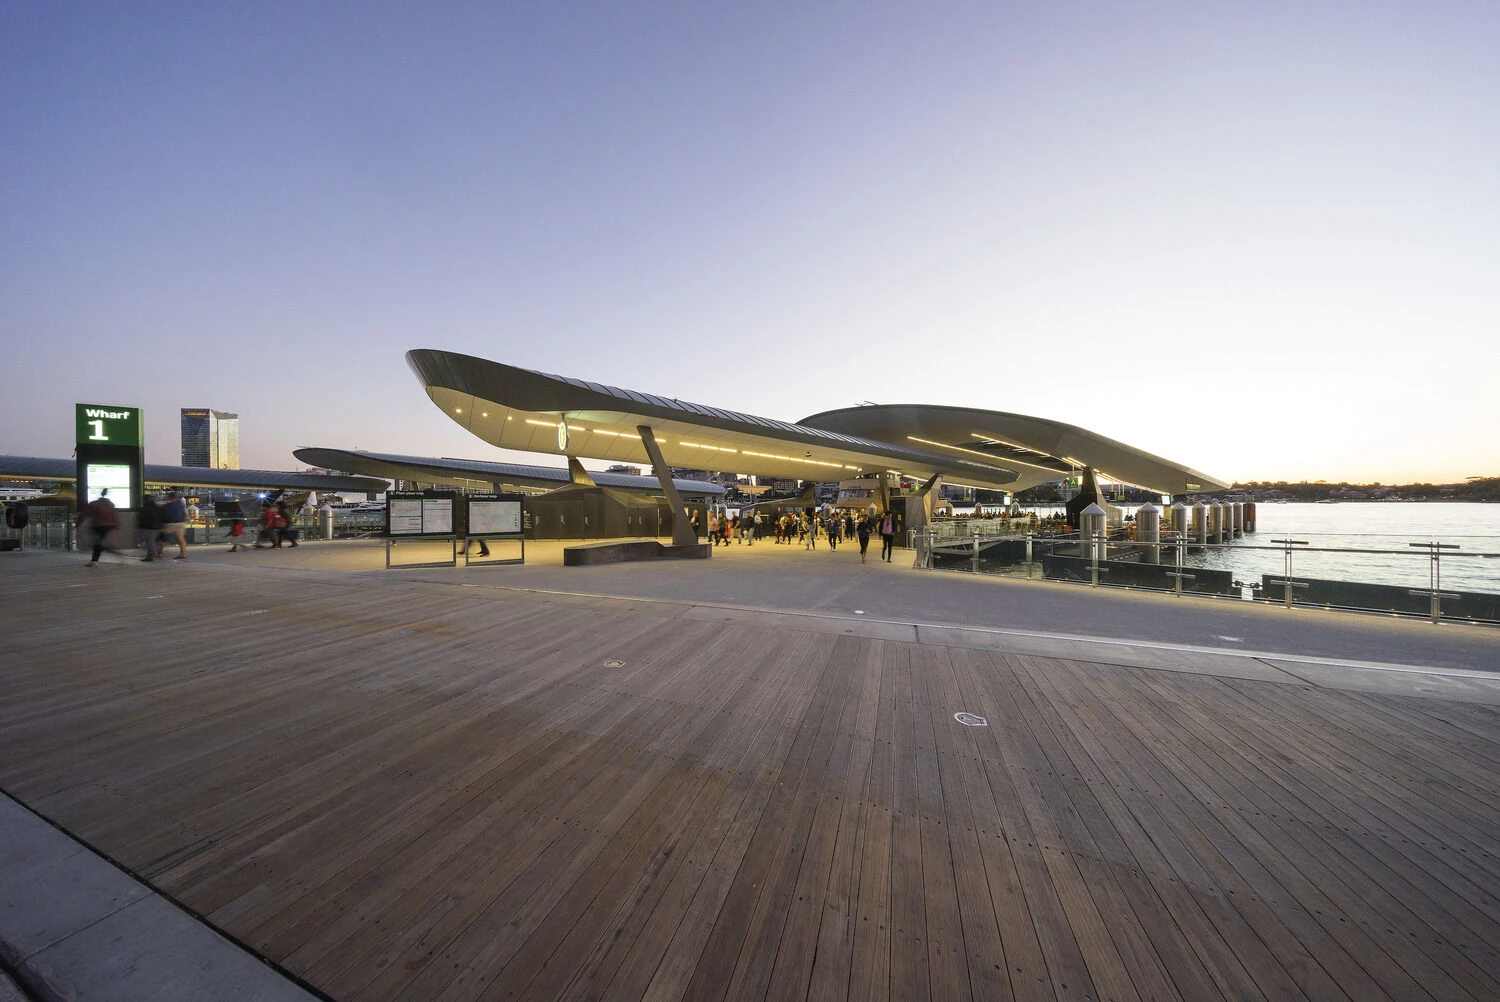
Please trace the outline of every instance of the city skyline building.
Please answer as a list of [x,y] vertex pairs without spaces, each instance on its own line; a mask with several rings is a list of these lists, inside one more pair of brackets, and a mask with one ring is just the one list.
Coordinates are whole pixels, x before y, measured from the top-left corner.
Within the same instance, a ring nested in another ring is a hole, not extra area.
[[239,469],[239,455],[238,415],[204,408],[182,408],[181,413],[181,465],[185,467],[224,469]]

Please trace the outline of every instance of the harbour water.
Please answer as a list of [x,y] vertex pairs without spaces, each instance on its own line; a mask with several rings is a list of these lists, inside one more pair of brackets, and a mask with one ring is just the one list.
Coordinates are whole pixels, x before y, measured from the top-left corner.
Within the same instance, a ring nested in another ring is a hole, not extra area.
[[[1302,541],[1293,554],[1293,576],[1426,589],[1430,583],[1430,550],[1408,544],[1435,541],[1455,546],[1441,549],[1440,584],[1444,590],[1500,593],[1500,504],[1343,502],[1339,503],[1257,503],[1257,531],[1233,542],[1189,551],[1184,562],[1187,566],[1228,570],[1245,583],[1260,582],[1262,574],[1281,575],[1285,572],[1285,546],[1272,541],[1289,539]],[[1038,515],[1061,514],[1061,508],[1038,507]],[[1175,551],[1164,549],[1163,563],[1175,562]],[[1124,507],[1125,514],[1134,516],[1135,507]]]
[[[1440,585],[1444,590],[1500,594],[1500,505],[1478,503],[1408,502],[1270,503],[1257,503],[1257,531],[1232,542],[1188,551],[1186,566],[1227,570],[1246,583],[1259,582],[1265,573],[1280,577],[1285,571],[1285,546],[1272,540],[1294,539],[1306,544],[1293,547],[1293,577],[1422,588],[1430,587],[1430,550],[1409,545],[1434,541],[1444,543],[1439,567]],[[1040,517],[1062,513],[1061,507],[1040,506],[1033,509]],[[1163,563],[1175,563],[1175,550],[1163,549]],[[1124,506],[1125,515],[1134,516],[1135,506]]]
[[1187,562],[1194,566],[1232,570],[1240,580],[1259,582],[1262,574],[1281,575],[1285,569],[1285,547],[1272,541],[1289,539],[1307,542],[1294,548],[1293,573],[1297,577],[1427,588],[1430,582],[1430,550],[1409,545],[1436,541],[1457,546],[1441,550],[1440,585],[1446,590],[1500,593],[1500,504],[1343,502],[1334,504],[1308,503],[1257,503],[1257,532],[1234,542],[1190,554]]

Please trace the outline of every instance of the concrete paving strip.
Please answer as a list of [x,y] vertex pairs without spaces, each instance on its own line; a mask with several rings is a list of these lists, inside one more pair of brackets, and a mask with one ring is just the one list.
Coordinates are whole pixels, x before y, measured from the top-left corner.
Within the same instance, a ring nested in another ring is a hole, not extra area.
[[1183,648],[1171,649],[1149,644],[1125,644],[1098,639],[990,629],[924,625],[879,620],[696,604],[682,614],[682,618],[703,621],[751,622],[807,632],[843,634],[864,638],[1080,660],[1142,668],[1190,672],[1285,683],[1308,684],[1258,660],[1240,653]]
[[1316,686],[1391,695],[1415,696],[1500,705],[1500,676],[1478,672],[1382,666],[1364,666],[1354,670],[1340,664],[1268,658],[1267,662]]
[[920,642],[998,650],[1152,668],[1352,690],[1429,695],[1468,701],[1493,702],[1500,696],[1500,673],[1476,670],[1382,663],[1164,643],[993,629],[932,626],[918,626]]
[[[702,621],[772,622],[785,629],[844,634],[866,638],[984,650],[1214,676],[1351,690],[1433,696],[1465,701],[1500,702],[1500,674],[1480,671],[1333,659],[1145,641],[1130,641],[1077,635],[912,623],[697,603],[685,609],[681,617]],[[677,600],[656,600],[675,605]]]
[[242,1002],[309,1002],[319,997],[11,799],[0,795],[0,953],[38,998],[98,1002],[195,1002],[208,999]]
[[967,628],[923,625],[916,628],[921,643],[1144,668],[1284,683],[1307,684],[1301,679],[1293,677],[1251,656],[1238,652],[1207,649],[1175,648],[1152,644],[1132,644],[1102,639]]

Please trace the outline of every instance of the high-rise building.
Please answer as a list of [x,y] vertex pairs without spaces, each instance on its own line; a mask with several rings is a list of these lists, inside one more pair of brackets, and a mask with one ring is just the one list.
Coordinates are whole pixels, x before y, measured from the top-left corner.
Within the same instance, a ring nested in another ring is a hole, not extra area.
[[222,469],[239,469],[238,432],[238,415],[201,408],[182,408],[181,413],[181,453],[183,466]]

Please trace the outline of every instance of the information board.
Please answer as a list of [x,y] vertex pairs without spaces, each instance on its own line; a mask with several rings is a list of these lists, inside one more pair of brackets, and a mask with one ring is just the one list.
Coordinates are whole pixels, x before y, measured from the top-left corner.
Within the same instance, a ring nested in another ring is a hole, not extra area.
[[451,534],[453,530],[453,518],[454,498],[424,498],[421,503],[421,521],[423,534]]
[[128,406],[85,404],[75,404],[75,444],[76,496],[80,508],[97,499],[108,489],[110,498],[117,510],[135,510],[140,507],[144,476],[143,421],[140,409]]
[[84,504],[91,503],[103,495],[104,490],[109,489],[112,502],[116,502],[116,507],[129,507],[134,494],[134,483],[131,466],[123,463],[86,463],[84,494]]
[[523,505],[520,495],[475,494],[468,497],[468,534],[474,536],[523,535],[522,509]]
[[420,535],[422,531],[422,500],[418,499],[388,499],[389,527],[389,535]]
[[393,537],[450,536],[454,535],[454,512],[455,493],[450,491],[392,492],[387,492],[387,535]]

